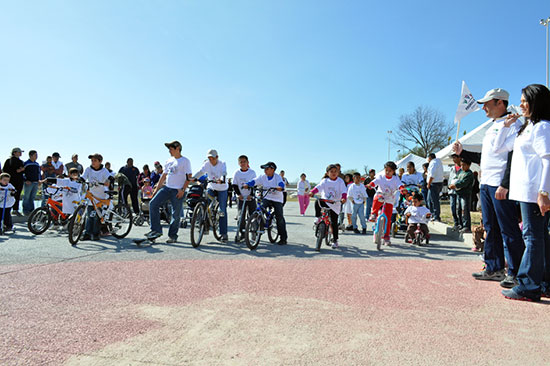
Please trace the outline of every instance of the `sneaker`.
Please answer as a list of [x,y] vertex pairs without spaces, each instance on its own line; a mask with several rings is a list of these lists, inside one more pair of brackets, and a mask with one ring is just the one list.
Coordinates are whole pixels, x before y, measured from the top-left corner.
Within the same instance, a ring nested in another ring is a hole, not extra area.
[[287,240],[280,239],[277,243],[279,245],[285,245],[287,244]]
[[146,238],[150,240],[152,240],[157,239],[157,238],[162,236],[162,234],[155,231],[150,231],[149,233],[145,234]]
[[91,238],[92,241],[98,241],[100,240],[100,236],[98,235],[92,235]]
[[221,237],[221,240],[219,240],[223,243],[227,243],[228,241],[228,236],[227,234],[223,234]]
[[353,232],[356,234],[360,234],[360,231],[356,228],[352,230],[354,231]]
[[306,216],[304,215],[306,214],[301,214],[302,217]]
[[84,234],[82,238],[81,237],[81,241],[86,241],[91,240],[91,238],[90,234]]
[[167,245],[168,244],[176,243],[177,242],[177,238],[168,238],[166,241]]
[[506,275],[504,279],[500,282],[500,286],[506,288],[512,288],[518,285],[518,282],[515,276],[510,275]]
[[337,241],[334,241],[332,244],[332,248],[334,249],[339,247],[339,245]]
[[366,235],[367,234],[366,229],[367,228],[363,228],[361,234]]
[[390,239],[384,239],[384,245],[389,246],[391,246],[391,243]]
[[345,227],[345,230],[348,231],[353,231],[353,226],[351,225],[347,225],[349,226]]
[[376,220],[376,216],[375,214],[371,214],[368,221],[371,222],[375,222]]
[[540,297],[536,298],[532,298],[520,295],[516,293],[513,289],[508,289],[510,290],[502,290],[502,294],[505,298],[514,300],[525,301],[536,302],[540,301]]
[[502,270],[494,272],[490,272],[485,269],[483,271],[479,272],[472,273],[472,276],[477,280],[485,280],[498,281],[502,281],[506,278],[505,272],[506,271]]

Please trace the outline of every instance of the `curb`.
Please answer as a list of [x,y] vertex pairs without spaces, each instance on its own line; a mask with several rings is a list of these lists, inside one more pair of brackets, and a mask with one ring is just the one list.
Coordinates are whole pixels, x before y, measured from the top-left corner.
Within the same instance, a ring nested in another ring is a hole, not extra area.
[[462,241],[465,245],[471,248],[473,245],[473,235],[470,233],[460,233],[452,230],[452,229],[449,225],[439,222],[433,221],[429,223],[429,227],[430,231],[433,231],[437,233],[445,235],[453,239],[458,241]]

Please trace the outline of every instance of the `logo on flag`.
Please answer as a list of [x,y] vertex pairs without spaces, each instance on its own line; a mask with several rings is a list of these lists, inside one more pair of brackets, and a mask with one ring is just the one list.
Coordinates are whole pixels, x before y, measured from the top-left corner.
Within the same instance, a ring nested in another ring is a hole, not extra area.
[[461,96],[455,116],[455,123],[459,121],[464,117],[472,112],[479,110],[479,107],[475,99],[469,90],[465,82],[463,80],[462,87]]

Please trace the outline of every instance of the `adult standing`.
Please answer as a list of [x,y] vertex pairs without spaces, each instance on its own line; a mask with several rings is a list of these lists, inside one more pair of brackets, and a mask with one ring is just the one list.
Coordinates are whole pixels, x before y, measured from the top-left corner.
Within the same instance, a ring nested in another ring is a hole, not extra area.
[[144,235],[149,239],[155,239],[162,236],[162,228],[160,222],[160,207],[170,200],[172,206],[172,216],[169,228],[167,243],[175,243],[177,240],[177,236],[179,228],[184,194],[191,178],[192,171],[190,161],[181,155],[181,151],[182,147],[179,141],[173,141],[164,144],[168,148],[171,156],[167,161],[165,165],[166,168],[159,180],[153,191],[153,198],[150,203],[150,225],[151,231]]
[[141,188],[142,188],[144,183],[144,179],[149,179],[150,182],[151,176],[151,172],[149,168],[148,164],[145,164],[142,169],[143,169],[141,173],[140,172],[137,179],[138,187]]
[[60,155],[58,152],[54,152],[52,155],[52,162],[51,162],[54,168],[54,172],[56,177],[62,177],[64,172],[64,166],[62,162],[60,160]]
[[[289,183],[287,179],[285,177],[285,171],[283,170],[281,170],[279,174],[280,175],[282,179],[284,184],[285,184],[285,187],[288,187]],[[287,196],[288,194],[285,188],[283,191],[283,206],[285,205],[287,201]]]
[[370,169],[367,176],[364,181],[364,185],[366,186],[367,192],[367,196],[365,213],[365,217],[368,219],[370,216],[372,208],[374,197],[376,193],[376,189],[370,186],[369,183],[373,180],[374,180],[376,176],[376,172],[374,169]]
[[300,176],[300,180],[297,185],[297,194],[299,203],[300,211],[300,216],[304,216],[306,211],[309,204],[309,192],[311,187],[309,181],[306,180],[306,174],[302,173]]
[[80,175],[82,175],[84,171],[84,170],[83,166],[79,163],[78,162],[78,154],[74,153],[71,158],[71,162],[65,164],[64,171],[65,176],[69,176],[69,172],[72,168],[76,168],[78,170]]
[[[497,141],[497,136],[504,127],[506,116],[509,114],[507,110],[509,93],[503,89],[497,88],[489,91],[477,102],[483,105],[483,109],[488,117],[493,119],[493,123],[486,133],[483,139],[481,153],[464,151],[460,142],[456,142],[453,148],[457,154],[479,164],[481,169],[480,192],[480,198],[482,210],[483,225],[486,232],[486,237],[484,247],[484,260],[487,267],[482,271],[471,274],[475,279],[501,281],[501,286],[508,288],[514,287],[517,282],[515,278],[518,270],[525,247],[521,232],[518,225],[517,203],[507,198],[510,180],[510,170],[511,152],[501,146],[501,142]],[[521,121],[515,121],[515,124],[503,131],[503,137],[513,141],[521,125]],[[505,272],[505,257],[508,264],[508,273]]]
[[226,243],[228,239],[227,230],[227,212],[228,190],[228,182],[226,181],[227,171],[225,162],[219,160],[218,152],[214,149],[210,149],[207,153],[207,160],[200,169],[194,176],[196,179],[204,174],[207,174],[209,180],[213,180],[214,182],[207,183],[208,195],[217,197],[219,205],[219,226],[222,243]]
[[19,203],[24,183],[24,164],[20,157],[23,151],[19,147],[12,148],[11,157],[4,162],[3,172],[10,174],[10,182],[14,187],[16,191],[14,196],[15,200],[12,210],[13,215],[21,216],[21,213],[19,211]]
[[428,206],[433,216],[432,221],[441,221],[440,212],[440,193],[442,189],[443,185],[444,175],[443,166],[441,161],[434,153],[430,153],[427,158],[429,165],[427,171]]
[[133,164],[133,159],[128,157],[126,165],[119,169],[119,173],[124,174],[128,179],[130,181],[131,187],[130,189],[124,188],[122,194],[125,202],[128,202],[128,195],[130,195],[132,202],[132,207],[135,214],[139,214],[138,191],[138,183],[137,179],[140,172]]
[[[519,202],[523,221],[523,236],[526,246],[517,275],[518,285],[511,289],[501,291],[506,298],[518,300],[539,301],[541,296],[550,297],[550,239],[548,230],[550,203],[549,195],[550,189],[550,91],[544,85],[532,84],[522,90],[521,102],[520,107],[526,120],[518,131],[513,146],[514,152],[511,165],[510,198]],[[508,130],[515,124],[518,115],[508,117],[502,130]],[[500,135],[508,135],[508,131],[500,131]]]
[[23,215],[29,215],[34,209],[34,201],[38,190],[39,182],[41,176],[41,172],[40,165],[37,161],[37,151],[31,150],[29,153],[29,158],[24,164],[24,176],[25,184],[23,202]]

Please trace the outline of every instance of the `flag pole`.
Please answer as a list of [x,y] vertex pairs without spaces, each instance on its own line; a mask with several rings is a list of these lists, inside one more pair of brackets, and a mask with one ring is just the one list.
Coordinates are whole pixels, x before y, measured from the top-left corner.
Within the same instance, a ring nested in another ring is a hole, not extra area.
[[460,118],[457,122],[457,130],[455,142],[458,141],[460,129],[460,125],[461,121]]

